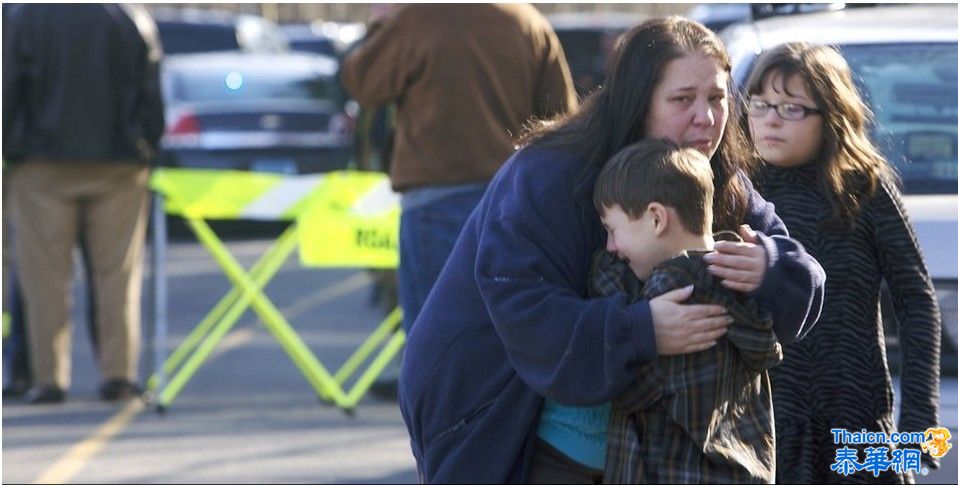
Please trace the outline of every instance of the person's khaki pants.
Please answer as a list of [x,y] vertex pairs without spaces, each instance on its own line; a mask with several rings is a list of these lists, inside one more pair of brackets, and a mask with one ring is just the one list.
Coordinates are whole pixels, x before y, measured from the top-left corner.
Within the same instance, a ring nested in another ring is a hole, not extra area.
[[148,168],[142,164],[118,163],[29,161],[14,167],[10,175],[13,188],[13,196],[17,271],[23,291],[35,385],[54,385],[67,390],[71,381],[71,346],[70,309],[72,298],[73,260],[72,253],[78,237],[83,237],[89,252],[89,270],[94,287],[100,366],[103,379],[137,380],[140,345],[141,264],[148,210]]

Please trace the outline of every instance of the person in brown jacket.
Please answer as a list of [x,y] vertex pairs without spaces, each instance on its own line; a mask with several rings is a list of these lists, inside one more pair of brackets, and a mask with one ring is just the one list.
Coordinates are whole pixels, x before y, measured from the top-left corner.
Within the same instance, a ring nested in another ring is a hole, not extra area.
[[436,4],[401,5],[373,29],[365,42],[344,59],[340,78],[348,93],[366,108],[396,103],[397,113],[393,153],[389,171],[393,189],[403,194],[400,233],[399,294],[404,313],[404,327],[408,333],[454,245],[460,231],[496,171],[513,152],[516,139],[530,119],[545,119],[576,108],[578,104],[566,60],[557,37],[547,20],[532,5]]

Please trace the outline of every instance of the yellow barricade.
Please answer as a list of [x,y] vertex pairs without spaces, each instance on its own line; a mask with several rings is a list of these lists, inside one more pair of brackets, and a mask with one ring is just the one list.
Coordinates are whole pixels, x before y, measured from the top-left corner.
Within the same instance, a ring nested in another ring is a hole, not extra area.
[[[382,174],[358,172],[334,172],[320,175],[292,176],[244,172],[174,169],[157,169],[150,180],[157,195],[154,217],[155,316],[157,339],[157,372],[148,380],[148,388],[157,393],[157,410],[163,412],[245,311],[251,306],[320,397],[350,412],[354,408],[376,378],[402,348],[406,337],[401,325],[401,310],[395,308],[335,373],[331,374],[307,346],[262,290],[298,245],[303,265],[324,267],[354,267],[395,268],[398,264],[399,199],[389,188],[388,179]],[[167,359],[162,357],[166,323],[165,273],[162,264],[166,241],[163,211],[164,204],[167,213],[181,215],[234,285],[175,351]],[[205,219],[249,219],[294,221],[289,227],[248,271],[242,267],[206,223]],[[343,387],[370,357],[371,362],[348,390]]]
[[299,217],[300,257],[303,265],[322,267],[356,267],[390,269],[398,267],[399,218],[400,214],[399,197],[391,190],[388,179],[380,174],[363,172],[335,172],[326,176],[319,191],[314,195],[307,210],[303,211]]

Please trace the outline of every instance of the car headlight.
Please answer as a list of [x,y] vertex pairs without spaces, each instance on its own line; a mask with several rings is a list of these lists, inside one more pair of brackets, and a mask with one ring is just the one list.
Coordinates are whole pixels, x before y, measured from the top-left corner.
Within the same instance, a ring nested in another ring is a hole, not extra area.
[[958,281],[949,281],[947,282],[935,281],[935,289],[941,314],[942,326],[942,351],[947,352],[954,353],[958,352]]

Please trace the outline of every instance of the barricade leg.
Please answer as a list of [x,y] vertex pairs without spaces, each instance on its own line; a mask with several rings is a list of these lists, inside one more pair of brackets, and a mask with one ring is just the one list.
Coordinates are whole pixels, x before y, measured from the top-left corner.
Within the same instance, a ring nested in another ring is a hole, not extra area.
[[201,220],[188,218],[188,222],[203,245],[207,248],[230,279],[244,291],[252,295],[252,305],[254,310],[261,318],[265,327],[271,332],[307,380],[320,396],[329,395],[338,406],[345,400],[345,394],[340,386],[291,327],[278,310],[260,290],[226,249],[205,222]]
[[351,409],[355,407],[368,390],[374,381],[382,372],[403,346],[406,337],[405,332],[402,328],[398,328],[396,332],[389,341],[384,349],[378,355],[350,390],[340,406],[346,409]]
[[334,376],[339,385],[343,385],[358,368],[380,344],[384,340],[390,335],[395,333],[402,319],[402,312],[397,306],[386,318],[379,326],[347,360],[339,369]]
[[166,340],[168,332],[168,325],[167,304],[168,298],[166,272],[165,264],[167,239],[166,218],[164,199],[163,195],[157,192],[153,195],[152,222],[152,262],[151,266],[153,281],[152,289],[153,299],[153,329],[154,337],[151,343],[153,354],[153,375],[148,379],[147,396],[152,396],[152,390],[165,383],[166,375],[163,365],[166,348]]
[[[220,325],[232,326],[231,318],[238,319],[249,306],[253,296],[235,286],[230,290],[166,360],[162,365],[162,374],[168,375],[173,373],[194,351],[203,339],[215,328]],[[296,229],[291,225],[254,265],[249,272],[258,288],[264,288],[295,249],[296,241]],[[147,390],[155,390],[159,382],[160,371],[153,374],[147,382]]]
[[157,400],[157,407],[160,412],[164,411],[172,402],[188,381],[213,351],[215,347],[229,331],[238,319],[237,318],[214,327],[212,331],[205,337],[197,349],[190,356],[176,374],[172,376],[159,394]]
[[[252,292],[235,287],[191,334],[170,358],[167,363],[174,368],[188,355],[189,358],[159,394],[157,403],[161,410],[167,408],[189,380],[250,305],[255,296]],[[263,289],[294,250],[296,245],[295,227],[291,226],[283,234],[256,264],[252,271],[256,272],[254,286],[259,293]]]

